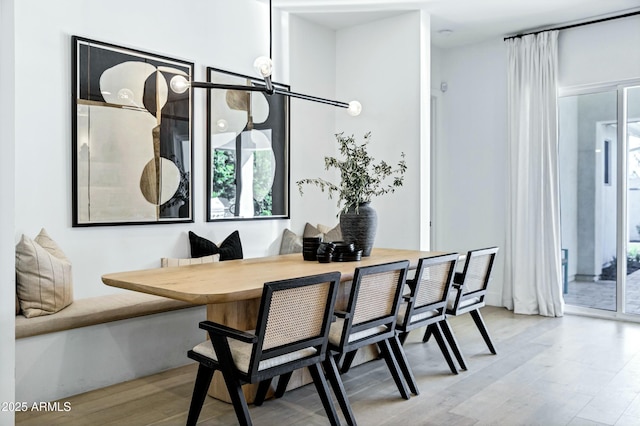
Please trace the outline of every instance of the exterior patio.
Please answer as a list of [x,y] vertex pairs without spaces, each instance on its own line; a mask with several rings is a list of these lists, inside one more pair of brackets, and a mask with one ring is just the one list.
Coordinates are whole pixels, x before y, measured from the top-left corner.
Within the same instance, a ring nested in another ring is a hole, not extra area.
[[[564,295],[565,303],[569,305],[606,310],[616,311],[616,285],[615,281],[602,281],[590,282],[572,281],[568,283],[568,292]],[[636,314],[640,315],[640,271],[635,271],[627,276],[626,291],[626,301],[625,312],[629,314]]]

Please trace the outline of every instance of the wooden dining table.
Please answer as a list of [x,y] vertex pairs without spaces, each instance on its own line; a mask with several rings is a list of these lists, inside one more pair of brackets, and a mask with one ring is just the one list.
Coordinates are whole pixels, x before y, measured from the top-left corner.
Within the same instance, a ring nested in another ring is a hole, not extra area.
[[[109,273],[102,276],[102,280],[106,285],[175,299],[195,304],[206,305],[206,319],[240,330],[248,330],[255,329],[263,287],[266,282],[336,271],[341,272],[341,282],[336,309],[345,309],[348,295],[355,269],[359,267],[405,260],[410,261],[410,268],[416,268],[419,258],[435,256],[444,253],[438,252],[400,249],[374,248],[370,256],[364,257],[359,261],[323,263],[303,260],[302,254],[293,254],[173,267]],[[208,394],[224,401],[231,402],[220,373],[216,373]],[[289,388],[300,386],[310,380],[303,372],[296,377],[292,377]],[[248,402],[252,402],[255,391],[255,385],[245,385],[243,389]]]

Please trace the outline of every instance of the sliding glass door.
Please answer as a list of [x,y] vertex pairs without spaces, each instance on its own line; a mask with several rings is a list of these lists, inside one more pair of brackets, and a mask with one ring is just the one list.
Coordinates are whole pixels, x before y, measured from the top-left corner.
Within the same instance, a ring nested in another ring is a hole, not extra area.
[[621,302],[624,306],[624,312],[640,316],[640,86],[625,88],[622,103],[626,111],[624,119],[626,121],[627,159],[628,168],[627,173],[627,227],[628,243],[626,253],[627,257],[624,292]]
[[619,315],[640,315],[640,86],[627,85],[567,93],[559,98],[559,138],[561,213],[565,302],[571,306]]

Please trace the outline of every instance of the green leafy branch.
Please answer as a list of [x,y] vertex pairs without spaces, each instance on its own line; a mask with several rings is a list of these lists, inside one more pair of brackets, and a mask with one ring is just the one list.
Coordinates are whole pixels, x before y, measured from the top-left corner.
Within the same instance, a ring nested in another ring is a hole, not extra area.
[[[371,201],[372,198],[393,192],[404,184],[404,175],[407,169],[404,152],[401,156],[395,169],[383,160],[376,164],[374,158],[366,151],[371,139],[371,132],[364,134],[364,143],[357,143],[353,135],[346,137],[341,133],[335,135],[339,145],[339,150],[344,159],[340,160],[333,157],[325,157],[325,171],[334,168],[339,170],[341,179],[339,186],[322,178],[308,178],[297,181],[299,192],[303,196],[303,185],[313,185],[317,187],[323,192],[327,192],[330,199],[338,195],[337,204],[339,208],[344,201],[343,211],[347,211],[351,206],[357,211],[358,205]],[[387,183],[387,178],[392,178],[391,182]]]

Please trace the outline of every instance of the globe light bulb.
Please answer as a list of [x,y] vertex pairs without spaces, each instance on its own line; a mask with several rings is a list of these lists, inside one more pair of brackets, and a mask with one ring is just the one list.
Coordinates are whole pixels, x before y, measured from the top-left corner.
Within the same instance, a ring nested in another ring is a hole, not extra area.
[[273,64],[270,58],[263,56],[259,56],[254,62],[254,67],[258,73],[260,75],[264,78],[270,76],[272,73]]
[[359,116],[362,110],[362,106],[360,102],[356,101],[351,101],[350,103],[349,101],[349,106],[347,109],[347,113],[352,116]]
[[170,87],[172,91],[176,93],[181,94],[187,91],[190,87],[190,83],[184,76],[180,75],[176,75],[170,79]]
[[216,123],[216,127],[218,132],[223,132],[227,130],[228,128],[228,124],[227,120],[223,119],[219,119]]

